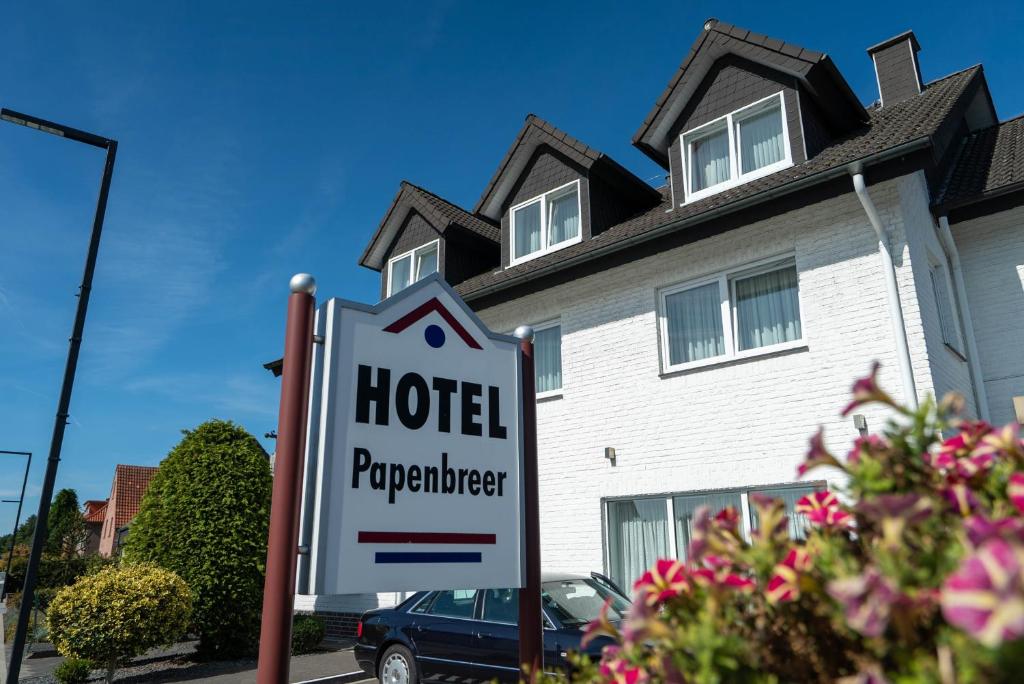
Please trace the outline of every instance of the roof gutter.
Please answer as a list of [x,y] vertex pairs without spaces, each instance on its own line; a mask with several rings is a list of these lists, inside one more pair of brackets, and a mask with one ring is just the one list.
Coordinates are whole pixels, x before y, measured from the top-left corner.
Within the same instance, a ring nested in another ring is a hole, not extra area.
[[[807,176],[713,209],[675,221],[643,234],[612,243],[587,253],[579,255],[537,270],[528,272],[504,282],[496,284],[465,294],[459,293],[465,301],[473,301],[508,288],[535,280],[565,269],[597,259],[611,253],[656,239],[680,229],[721,217],[761,203],[768,200],[787,195],[826,181],[847,176],[850,162]],[[928,147],[932,141],[927,135],[851,162],[865,167],[893,159]]]

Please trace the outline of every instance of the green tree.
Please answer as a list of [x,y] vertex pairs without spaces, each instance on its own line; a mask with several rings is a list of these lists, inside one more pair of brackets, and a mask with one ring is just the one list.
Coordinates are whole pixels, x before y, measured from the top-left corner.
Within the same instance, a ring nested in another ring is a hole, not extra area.
[[147,564],[108,567],[96,574],[83,577],[74,584],[59,591],[46,612],[49,635],[58,652],[67,658],[86,659],[101,665],[107,669],[107,682],[111,682],[117,668],[132,658],[142,654],[153,647],[169,645],[185,635],[192,610],[192,596],[185,582],[173,572]]
[[229,421],[211,420],[184,434],[185,436],[162,463],[143,499],[126,544],[124,557],[127,562],[148,561],[175,572],[187,582],[195,597],[195,625],[200,637],[199,652],[209,658],[232,658],[251,653],[258,642],[272,483],[267,455],[254,437]]
[[46,551],[51,554],[66,558],[77,555],[84,545],[87,534],[84,518],[80,509],[76,492],[72,489],[62,489],[57,494],[51,506],[47,523],[48,529]]
[[29,545],[35,530],[37,516],[32,514],[22,522],[13,534],[6,534],[0,538],[0,550],[5,554],[0,562],[6,562],[6,554],[9,550],[12,543],[15,545]]

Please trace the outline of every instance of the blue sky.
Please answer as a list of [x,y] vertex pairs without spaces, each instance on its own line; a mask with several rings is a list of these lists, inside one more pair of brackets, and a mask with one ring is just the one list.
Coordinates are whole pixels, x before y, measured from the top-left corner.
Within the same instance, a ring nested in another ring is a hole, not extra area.
[[[404,177],[470,209],[528,113],[533,112],[604,152],[647,180],[664,174],[628,143],[709,16],[829,53],[863,102],[878,97],[866,46],[913,27],[922,45],[921,66],[927,81],[982,61],[1001,119],[1021,113],[1019,31],[1024,15],[1021,3],[815,3],[591,2],[582,3],[338,2],[15,3],[5,9],[0,27],[0,104],[119,139],[119,155],[57,487],[77,488],[81,499],[107,497],[115,463],[157,464],[186,429],[214,416],[237,421],[259,437],[276,426],[278,384],[260,365],[280,355],[288,276],[301,270],[316,274],[321,295],[375,301],[379,276],[355,263]],[[27,511],[35,510],[102,162],[102,151],[6,124],[0,126],[0,449],[35,451]],[[0,458],[0,499],[17,494],[21,464]],[[0,504],[0,532],[11,528],[15,506]]]

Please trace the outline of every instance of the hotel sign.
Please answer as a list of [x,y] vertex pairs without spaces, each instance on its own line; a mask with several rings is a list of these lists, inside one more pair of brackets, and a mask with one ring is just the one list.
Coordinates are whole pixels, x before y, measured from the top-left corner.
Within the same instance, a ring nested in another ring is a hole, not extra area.
[[311,591],[336,594],[459,588],[518,587],[522,584],[521,514],[520,367],[518,339],[491,333],[440,277],[433,275],[372,308],[332,298],[319,310],[325,345],[318,373],[314,366],[311,438],[316,455],[313,500]]

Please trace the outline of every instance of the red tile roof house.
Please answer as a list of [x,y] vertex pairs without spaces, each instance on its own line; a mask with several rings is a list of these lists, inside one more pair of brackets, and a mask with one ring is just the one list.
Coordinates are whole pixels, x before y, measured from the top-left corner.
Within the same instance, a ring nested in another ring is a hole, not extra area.
[[87,555],[99,552],[99,547],[103,525],[106,515],[108,500],[87,500],[83,507],[83,517],[85,522],[87,534],[86,540],[83,546],[82,552]]
[[157,472],[158,467],[128,465],[118,464],[115,469],[115,474],[105,512],[98,548],[99,554],[106,557],[111,557],[117,554],[125,536],[118,531],[130,524],[139,511],[139,506],[153,476]]
[[[745,535],[755,526],[748,496],[761,491],[792,503],[826,480],[800,481],[795,473],[811,434],[822,424],[831,450],[843,454],[858,431],[852,420],[839,417],[853,380],[879,360],[881,384],[902,402],[955,390],[965,395],[968,413],[1004,424],[1024,400],[1024,299],[1020,275],[1024,267],[1024,119],[999,122],[982,66],[976,65],[930,81],[922,78],[917,37],[908,30],[869,48],[861,69],[877,76],[878,102],[862,104],[828,55],[712,19],[703,28],[633,138],[633,145],[666,170],[667,183],[656,190],[594,148],[530,114],[474,207],[461,208],[418,186],[403,181],[359,263],[380,273],[383,298],[437,271],[492,330],[507,332],[528,323],[537,331],[537,418],[543,563],[546,569],[601,570],[626,587],[659,556],[686,558],[692,513],[700,504],[741,510]],[[324,594],[320,585],[326,565],[314,520],[324,508],[315,449],[307,459],[300,543],[311,550],[299,557],[296,608],[328,617],[328,629],[347,629],[362,610],[402,600],[403,593],[350,596]],[[869,406],[863,412],[870,429],[881,427],[887,413]],[[793,534],[802,534],[801,520],[792,515]]]

